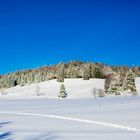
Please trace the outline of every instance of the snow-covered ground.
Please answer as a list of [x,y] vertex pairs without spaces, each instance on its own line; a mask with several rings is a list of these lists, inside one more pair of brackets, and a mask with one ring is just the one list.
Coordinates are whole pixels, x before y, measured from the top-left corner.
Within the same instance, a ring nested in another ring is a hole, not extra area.
[[[80,79],[71,80],[71,79],[65,80],[65,84],[68,95],[68,99],[58,99],[57,97],[60,86],[60,84],[53,80],[41,83],[39,83],[40,91],[43,95],[43,96],[36,97],[36,84],[29,86],[22,87],[18,86],[13,88],[8,89],[4,91],[6,95],[0,97],[0,139],[3,140],[95,140],[134,140],[140,140],[140,96],[127,96],[119,97],[121,96],[102,98],[98,98],[94,99],[93,95],[91,93],[91,89],[94,87],[103,89],[104,80],[92,79],[94,80],[84,81]],[[138,77],[136,81],[138,88],[140,84],[140,80]]]
[[[39,97],[54,98],[58,98],[58,96],[60,88],[61,83],[57,82],[56,79],[54,80],[46,81],[41,83],[35,84],[33,84],[29,86],[23,86],[25,87],[18,86],[4,90],[4,92],[5,96],[0,96],[2,99],[2,97],[9,98],[7,97],[20,98],[32,98],[37,96],[37,92],[39,89],[39,93],[42,95]],[[102,79],[92,79],[88,80],[76,79],[65,79],[64,86],[65,84],[66,91],[68,95],[68,98],[89,98],[94,97],[91,92],[93,88],[102,89],[104,89],[104,80]]]
[[140,96],[140,77],[138,77],[135,79],[136,89],[137,87],[137,92]]
[[0,100],[0,139],[4,138],[4,140],[82,140],[110,140],[140,140],[140,97],[138,96],[136,97],[112,97],[108,98],[86,99],[76,99],[78,100],[72,99],[63,100],[53,99],[33,99],[25,100],[27,99],[4,100]]

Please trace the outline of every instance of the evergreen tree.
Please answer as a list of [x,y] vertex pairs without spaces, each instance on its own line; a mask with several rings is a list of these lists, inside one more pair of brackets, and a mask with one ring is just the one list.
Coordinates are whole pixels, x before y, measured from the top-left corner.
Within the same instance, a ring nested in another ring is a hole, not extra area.
[[60,82],[64,82],[65,75],[65,71],[64,73],[65,67],[63,63],[61,64],[60,64],[58,68],[59,68],[57,76],[57,81]]
[[119,95],[121,94],[121,88],[122,84],[117,78],[116,80],[112,80],[109,86],[108,93],[108,94],[112,94]]
[[89,80],[90,76],[90,63],[89,65],[88,63],[84,65],[83,72],[83,80]]
[[26,84],[25,77],[25,75],[23,73],[21,76],[21,80],[19,81],[21,81],[20,85],[23,86]]
[[41,82],[41,73],[39,71],[37,74],[36,72],[35,79],[35,83],[37,83]]
[[68,78],[78,78],[78,70],[79,70],[77,66],[76,67],[72,66],[70,66],[67,71],[66,74]]
[[62,98],[66,98],[67,96],[67,95],[64,84],[61,84],[59,96],[58,94],[58,97]]
[[131,69],[127,72],[125,79],[123,83],[122,90],[122,91],[127,92],[136,92],[135,79],[135,75]]
[[116,72],[120,71],[119,70],[119,66],[117,65],[113,67],[115,68],[113,70]]
[[91,73],[91,77],[94,78],[103,78],[103,75],[102,68],[96,65],[92,65],[92,66],[91,70],[92,69]]
[[106,94],[108,94],[108,90],[110,86],[112,80],[114,79],[113,72],[110,72],[109,74],[108,72],[105,78],[105,80],[104,89]]

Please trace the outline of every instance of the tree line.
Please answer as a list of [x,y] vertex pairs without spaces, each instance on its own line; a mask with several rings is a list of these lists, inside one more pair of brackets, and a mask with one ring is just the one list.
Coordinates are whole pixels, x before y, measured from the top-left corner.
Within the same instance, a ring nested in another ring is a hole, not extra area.
[[140,76],[140,67],[132,66],[134,67],[122,66],[112,66],[106,65],[102,63],[85,62],[79,61],[71,61],[67,63],[65,63],[61,62],[61,63],[54,65],[48,66],[44,66],[39,68],[33,69],[31,69],[10,73],[3,75],[0,76],[0,88],[6,88],[13,87],[19,85],[23,86],[25,85],[29,85],[33,83],[37,83],[49,80],[56,79],[57,79],[58,82],[64,82],[64,79],[67,78],[83,78],[83,80],[88,80],[91,78],[97,78],[106,79],[105,89],[107,93],[110,89],[111,91],[110,84],[114,85],[113,84],[112,82],[114,78],[115,77],[119,77],[120,80],[119,81],[121,86],[126,77],[127,73],[131,70],[134,74],[136,76]]

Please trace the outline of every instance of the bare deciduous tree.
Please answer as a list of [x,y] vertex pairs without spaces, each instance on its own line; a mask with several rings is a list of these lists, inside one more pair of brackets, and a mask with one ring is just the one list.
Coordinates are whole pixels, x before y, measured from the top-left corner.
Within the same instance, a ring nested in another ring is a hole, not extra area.
[[37,84],[35,88],[35,95],[40,96],[41,95],[40,92],[40,88],[38,84]]
[[1,94],[4,95],[4,88],[1,87],[0,90]]

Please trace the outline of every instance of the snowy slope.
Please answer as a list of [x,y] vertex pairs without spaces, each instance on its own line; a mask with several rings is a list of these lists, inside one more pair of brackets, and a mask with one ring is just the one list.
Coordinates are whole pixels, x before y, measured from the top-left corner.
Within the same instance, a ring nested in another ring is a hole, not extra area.
[[140,96],[140,77],[137,77],[135,80],[137,91]]
[[[36,84],[32,84],[28,86],[22,86],[24,87],[18,86],[7,89],[4,90],[5,95],[3,97],[0,93],[0,98],[21,98],[58,98],[58,96],[60,88],[61,83],[57,82],[55,78],[55,80],[51,80],[44,82],[43,82]],[[65,79],[64,85],[65,85],[68,96],[67,98],[69,99],[78,98],[92,98],[94,97],[92,93],[92,89],[94,88],[99,89],[104,89],[104,79],[92,79],[88,80],[76,79]],[[137,91],[140,95],[140,77],[139,77],[135,79]],[[40,96],[37,96],[37,87],[39,87],[39,90]]]
[[[40,91],[38,92],[42,95],[41,97],[53,98],[57,98],[59,93],[61,83],[60,83],[55,80],[52,80],[48,81],[36,84],[33,84],[29,86],[23,86],[25,87],[18,86],[11,88],[5,90],[4,92],[6,96],[4,97],[13,97],[17,98],[20,97],[24,98],[28,98],[32,97],[37,96],[36,89],[37,91],[37,86],[38,84]],[[91,95],[91,90],[94,88],[104,89],[104,80],[102,79],[92,79],[88,80],[76,79],[65,79],[64,85],[65,85],[68,96],[68,98],[86,98],[93,97],[92,93]]]

